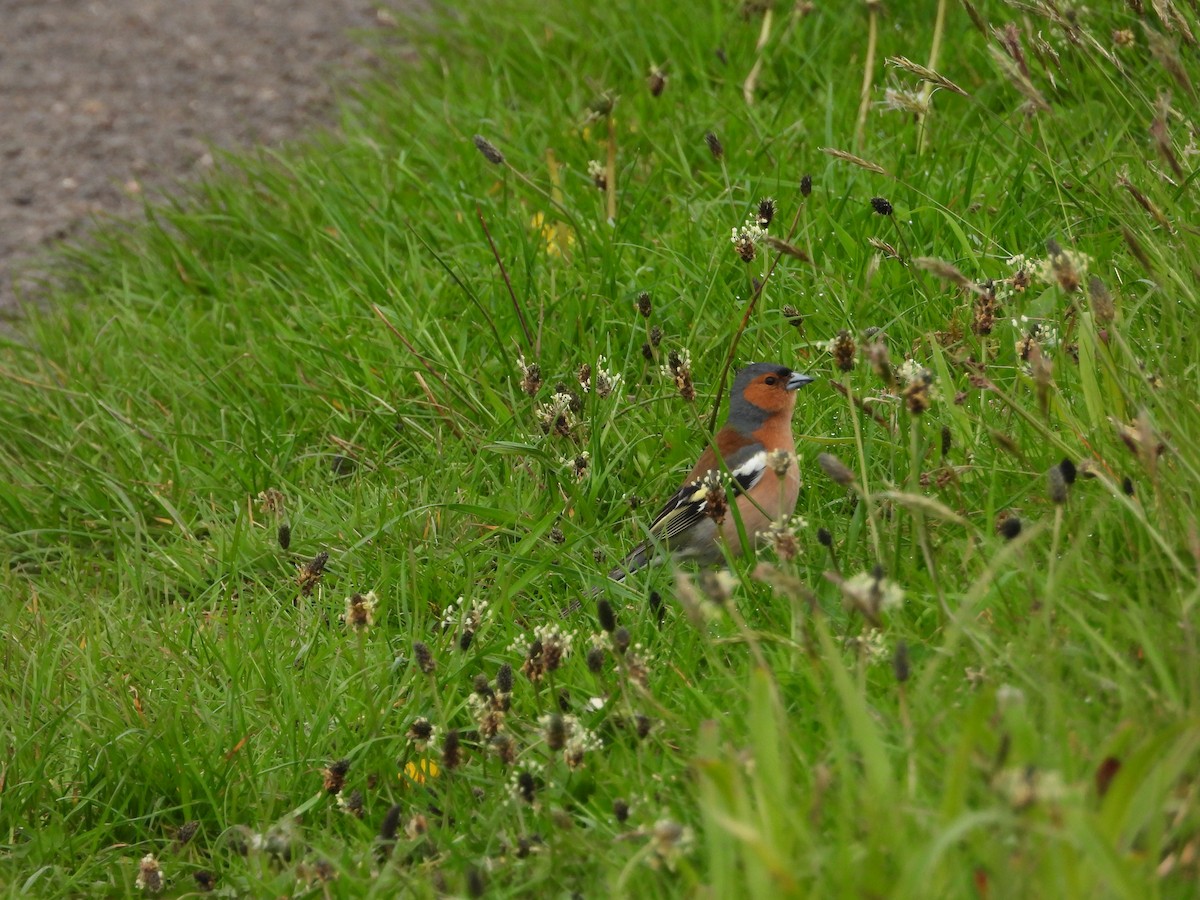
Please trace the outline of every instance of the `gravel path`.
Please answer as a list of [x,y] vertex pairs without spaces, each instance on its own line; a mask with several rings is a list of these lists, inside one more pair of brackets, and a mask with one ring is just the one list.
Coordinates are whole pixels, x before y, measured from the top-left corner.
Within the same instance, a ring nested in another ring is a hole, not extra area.
[[348,32],[382,28],[390,19],[367,0],[0,0],[0,224],[0,317],[14,314],[17,297],[29,298],[41,251],[62,239],[79,237],[96,218],[137,214],[143,195],[200,173],[213,164],[210,148],[276,144],[332,120],[333,90],[339,79],[361,73],[371,62],[371,53]]

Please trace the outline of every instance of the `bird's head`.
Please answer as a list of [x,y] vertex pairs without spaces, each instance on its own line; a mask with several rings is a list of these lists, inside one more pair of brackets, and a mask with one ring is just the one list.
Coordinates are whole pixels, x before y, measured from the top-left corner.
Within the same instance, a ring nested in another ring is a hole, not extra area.
[[787,366],[771,363],[753,363],[739,370],[736,374],[731,392],[729,419],[729,424],[746,432],[753,431],[769,418],[781,414],[790,417],[796,402],[795,391],[813,381],[813,377],[794,371]]

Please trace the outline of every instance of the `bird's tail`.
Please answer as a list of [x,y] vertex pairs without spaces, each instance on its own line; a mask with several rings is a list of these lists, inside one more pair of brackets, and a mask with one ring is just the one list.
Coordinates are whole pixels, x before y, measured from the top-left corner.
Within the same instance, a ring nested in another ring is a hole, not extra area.
[[[622,560],[621,564],[611,569],[607,577],[618,583],[623,583],[628,575],[644,567],[651,561],[654,548],[650,541],[645,541],[638,545]],[[582,608],[584,602],[578,598],[560,610],[560,618],[566,618]],[[602,588],[595,587],[588,592],[587,597],[594,599],[602,593]]]
[[609,571],[609,579],[622,584],[628,575],[644,567],[650,562],[654,548],[648,540],[639,544],[622,560],[621,564]]

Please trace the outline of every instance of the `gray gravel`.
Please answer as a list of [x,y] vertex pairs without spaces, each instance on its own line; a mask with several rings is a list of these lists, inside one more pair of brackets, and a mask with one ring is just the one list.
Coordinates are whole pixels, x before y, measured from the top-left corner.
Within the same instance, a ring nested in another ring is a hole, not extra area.
[[211,149],[275,144],[332,121],[334,92],[341,81],[359,75],[371,64],[372,54],[351,31],[382,33],[392,20],[375,3],[351,0],[0,0],[0,316],[12,316],[18,300],[36,299],[36,274],[50,246],[84,235],[92,220],[138,214],[143,197],[200,174],[212,165]]

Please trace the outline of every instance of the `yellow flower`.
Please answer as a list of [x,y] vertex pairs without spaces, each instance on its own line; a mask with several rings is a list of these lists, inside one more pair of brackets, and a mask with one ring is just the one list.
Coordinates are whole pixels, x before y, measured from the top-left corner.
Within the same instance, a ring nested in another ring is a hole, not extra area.
[[400,776],[403,780],[404,776],[413,784],[424,784],[427,778],[436,778],[440,772],[439,768],[435,762],[428,758],[423,758],[416,762],[410,761],[405,764],[404,771]]
[[564,222],[548,222],[542,212],[537,211],[531,219],[531,227],[535,230],[539,230],[546,243],[546,251],[548,255],[566,257],[575,243],[574,234]]

